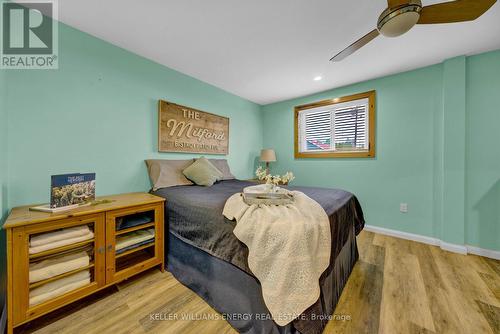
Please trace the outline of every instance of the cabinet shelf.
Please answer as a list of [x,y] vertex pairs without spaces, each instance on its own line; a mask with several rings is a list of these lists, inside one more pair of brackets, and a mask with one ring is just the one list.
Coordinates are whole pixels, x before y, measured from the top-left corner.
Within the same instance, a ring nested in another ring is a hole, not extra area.
[[127,255],[116,260],[115,268],[117,276],[121,276],[126,273],[135,271],[146,263],[157,260],[151,252],[147,251],[152,248],[146,248]]
[[131,254],[142,250],[153,246],[155,245],[155,241],[151,241],[153,242],[134,248],[119,254],[116,254],[115,259],[118,259]]
[[126,233],[135,231],[151,227],[153,227],[157,224],[154,222],[149,223],[143,224],[128,228],[120,230],[116,230],[115,234],[116,236],[121,235]]

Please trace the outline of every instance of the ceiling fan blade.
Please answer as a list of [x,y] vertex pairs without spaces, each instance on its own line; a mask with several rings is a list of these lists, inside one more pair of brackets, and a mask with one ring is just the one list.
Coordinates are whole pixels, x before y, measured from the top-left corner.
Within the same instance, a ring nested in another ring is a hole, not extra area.
[[469,21],[475,20],[487,11],[497,0],[457,0],[450,2],[442,3],[423,7],[423,8],[420,14],[420,18],[417,24],[426,24],[449,23]]
[[343,60],[343,59],[352,54],[371,41],[379,35],[379,31],[375,28],[374,30],[370,32],[340,52],[330,59],[330,61],[335,61],[335,62]]

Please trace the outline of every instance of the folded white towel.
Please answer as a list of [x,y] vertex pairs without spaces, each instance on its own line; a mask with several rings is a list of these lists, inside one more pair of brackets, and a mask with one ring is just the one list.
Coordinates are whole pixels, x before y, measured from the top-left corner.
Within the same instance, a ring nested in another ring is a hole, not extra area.
[[155,234],[154,227],[146,230],[140,230],[128,233],[121,235],[116,238],[116,251],[126,247],[154,238]]
[[87,234],[80,236],[72,238],[56,241],[49,244],[45,244],[40,246],[34,247],[30,247],[29,250],[29,254],[34,254],[60,247],[76,243],[92,239],[94,236],[93,232],[89,230]]
[[29,282],[32,283],[36,282],[56,276],[67,272],[88,266],[90,262],[88,252],[82,251],[77,253],[73,253],[48,259],[37,263],[30,264],[29,271]]
[[51,232],[35,235],[30,238],[30,247],[35,247],[43,245],[48,244],[62,240],[78,237],[86,235],[90,232],[88,225],[81,225],[83,226],[78,226],[64,229],[53,232]]
[[33,306],[62,295],[70,291],[77,289],[86,285],[90,284],[90,272],[86,270],[57,280],[43,285],[37,288],[31,290],[29,296],[29,305]]

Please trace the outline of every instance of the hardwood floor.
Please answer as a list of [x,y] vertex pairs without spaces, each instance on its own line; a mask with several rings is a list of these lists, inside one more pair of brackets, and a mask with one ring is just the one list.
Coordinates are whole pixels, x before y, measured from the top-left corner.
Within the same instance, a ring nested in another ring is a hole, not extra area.
[[[363,231],[358,238],[360,256],[336,309],[334,319],[329,322],[324,333],[378,333],[382,334],[401,333],[462,333],[467,334],[500,333],[500,261],[470,255],[466,256],[447,252],[436,247]],[[67,307],[56,315],[32,322],[17,332],[24,333],[114,333],[236,333],[227,323],[198,296],[179,283],[168,273],[161,273],[155,270],[123,283],[75,305]]]

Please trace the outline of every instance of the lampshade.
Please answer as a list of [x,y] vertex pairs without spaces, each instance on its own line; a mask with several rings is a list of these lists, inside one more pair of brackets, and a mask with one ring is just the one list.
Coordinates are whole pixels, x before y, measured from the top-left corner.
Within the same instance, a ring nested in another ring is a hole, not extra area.
[[272,162],[276,161],[276,157],[275,152],[273,149],[263,149],[261,150],[260,161],[265,162]]

